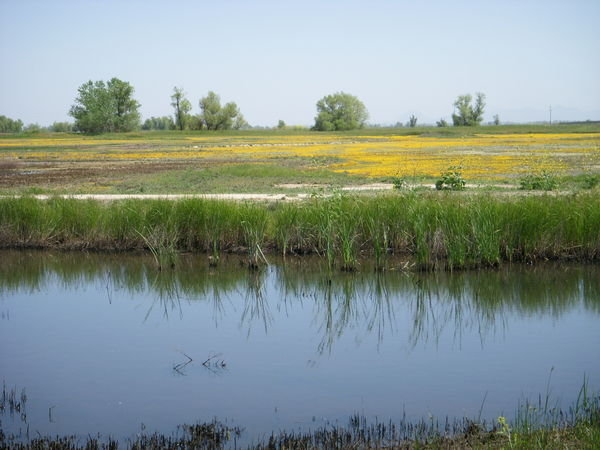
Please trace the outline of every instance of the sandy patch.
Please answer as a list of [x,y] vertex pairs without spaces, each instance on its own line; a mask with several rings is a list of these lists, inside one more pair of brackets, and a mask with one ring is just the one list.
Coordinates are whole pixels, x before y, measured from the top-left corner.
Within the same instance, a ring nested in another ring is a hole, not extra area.
[[[368,184],[349,186],[344,186],[339,189],[347,191],[363,191],[384,190],[388,190],[393,189],[393,184],[387,183],[372,183]],[[280,184],[274,185],[275,188],[288,189],[327,189],[333,186],[322,184],[314,184],[292,183],[286,183],[284,184]]]

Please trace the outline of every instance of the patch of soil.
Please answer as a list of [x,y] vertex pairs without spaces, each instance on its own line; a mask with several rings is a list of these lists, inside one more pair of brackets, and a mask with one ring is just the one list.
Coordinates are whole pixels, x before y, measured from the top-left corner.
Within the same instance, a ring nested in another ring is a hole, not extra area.
[[31,162],[12,165],[4,170],[0,170],[0,187],[40,186],[75,185],[82,183],[92,183],[131,175],[150,174],[165,171],[187,169],[193,164],[197,166],[205,166],[211,162],[202,161],[202,163],[186,161],[144,162],[135,161],[115,162],[63,162],[59,163],[47,162],[41,163]]

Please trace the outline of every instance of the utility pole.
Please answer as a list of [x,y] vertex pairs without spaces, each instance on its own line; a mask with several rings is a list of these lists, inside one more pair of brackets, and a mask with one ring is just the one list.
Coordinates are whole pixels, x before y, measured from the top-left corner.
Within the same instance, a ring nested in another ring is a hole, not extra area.
[[549,109],[549,124],[552,125],[552,107],[550,104]]

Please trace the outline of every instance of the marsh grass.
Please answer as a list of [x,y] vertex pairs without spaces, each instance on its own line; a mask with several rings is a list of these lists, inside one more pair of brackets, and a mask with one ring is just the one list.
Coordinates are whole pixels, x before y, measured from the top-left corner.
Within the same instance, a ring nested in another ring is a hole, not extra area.
[[366,216],[365,224],[368,235],[368,237],[372,243],[373,255],[375,267],[375,271],[382,271],[386,269],[387,258],[389,247],[389,225],[383,222],[377,208],[374,214],[370,214]]
[[268,217],[266,209],[254,204],[246,204],[241,207],[240,214],[241,212],[240,222],[243,232],[244,239],[248,254],[248,267],[251,269],[258,269],[261,264],[269,264],[261,248],[264,244],[268,222]]
[[204,251],[216,264],[223,252],[248,252],[250,265],[263,264],[265,253],[297,254],[314,253],[323,257],[330,269],[357,270],[361,258],[372,257],[380,270],[389,254],[414,257],[417,267],[425,269],[454,269],[497,266],[504,261],[572,260],[595,261],[600,260],[600,197],[589,191],[567,196],[546,195],[502,198],[485,195],[469,195],[446,192],[425,194],[410,192],[372,197],[349,196],[337,194],[296,203],[240,203],[207,199],[161,200],[131,200],[102,203],[97,201],[54,198],[47,201],[26,198],[0,198],[0,243],[3,247],[114,250],[130,250],[149,249],[163,268],[172,265],[176,254],[182,251]]
[[[477,419],[439,419],[432,416],[415,422],[407,419],[406,414],[398,421],[371,420],[358,414],[351,415],[346,425],[330,423],[311,430],[277,431],[247,445],[247,449],[367,448],[438,449],[461,449],[465,448],[498,449],[597,448],[600,441],[600,397],[589,392],[585,381],[577,401],[567,412],[557,407],[549,407],[550,401],[548,395],[539,405],[544,414],[530,413],[533,408],[527,404],[520,404],[517,414],[528,414],[525,420],[522,415],[512,422],[501,415],[493,424]],[[174,449],[189,448],[208,449],[237,448],[239,439],[244,435],[244,429],[215,421],[179,426],[174,434],[169,435],[157,433],[147,434],[143,432],[126,442],[126,447],[133,449]],[[90,436],[83,442],[75,436],[57,437],[53,438],[41,436],[31,439],[27,436],[5,434],[0,426],[0,444],[1,448],[28,449],[118,449],[120,443],[116,440]]]
[[173,230],[161,227],[155,227],[144,232],[136,231],[142,239],[153,256],[156,264],[159,271],[168,268],[175,268],[178,257],[178,251],[176,245],[177,237]]
[[299,242],[301,242],[299,226],[299,214],[300,210],[292,205],[285,204],[276,210],[273,219],[273,225],[275,232],[275,241],[280,250],[283,257],[284,257],[289,253],[294,253],[296,248],[300,247]]
[[16,414],[19,415],[22,421],[26,421],[27,416],[26,411],[27,396],[24,388],[21,390],[20,395],[17,395],[17,388],[15,387],[8,389],[4,381],[3,383],[2,394],[0,397],[0,413],[9,412],[11,416]]

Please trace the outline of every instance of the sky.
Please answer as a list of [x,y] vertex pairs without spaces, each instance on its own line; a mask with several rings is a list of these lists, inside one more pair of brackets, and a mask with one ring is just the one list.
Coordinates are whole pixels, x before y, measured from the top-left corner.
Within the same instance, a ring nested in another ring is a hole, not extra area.
[[42,125],[71,119],[67,114],[77,95],[77,88],[88,80],[106,80],[116,77],[133,84],[143,117],[171,115],[170,97],[175,86],[183,88],[193,106],[193,113],[199,113],[198,100],[212,90],[220,95],[222,102],[235,101],[251,125],[274,126],[280,119],[291,125],[312,125],[316,111],[316,102],[325,95],[343,91],[356,96],[367,106],[372,124],[406,122],[413,113],[420,123],[433,123],[443,117],[449,122],[457,95],[484,92],[487,100],[484,122],[498,114],[502,122],[548,121],[550,105],[553,120],[600,120],[600,0],[407,1],[377,0],[266,1],[236,0],[191,1],[61,0],[0,0],[0,115]]

